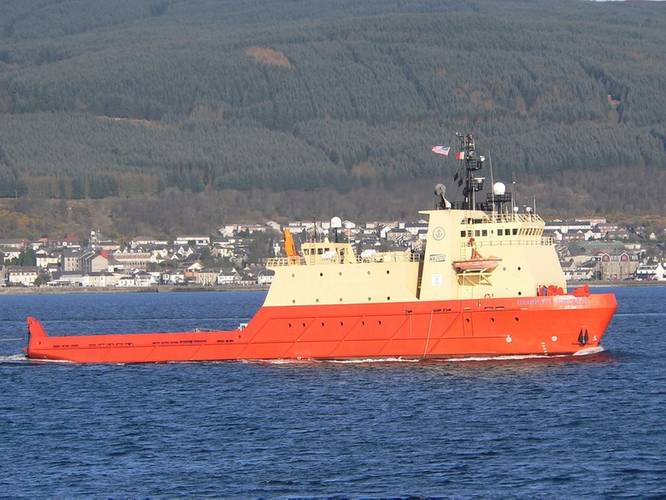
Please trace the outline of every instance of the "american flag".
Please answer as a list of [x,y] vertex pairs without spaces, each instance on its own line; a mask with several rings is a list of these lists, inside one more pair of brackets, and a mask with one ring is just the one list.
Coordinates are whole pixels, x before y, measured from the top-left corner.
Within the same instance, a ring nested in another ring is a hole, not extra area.
[[439,155],[448,156],[451,148],[448,146],[437,145],[437,146],[432,147],[432,152]]

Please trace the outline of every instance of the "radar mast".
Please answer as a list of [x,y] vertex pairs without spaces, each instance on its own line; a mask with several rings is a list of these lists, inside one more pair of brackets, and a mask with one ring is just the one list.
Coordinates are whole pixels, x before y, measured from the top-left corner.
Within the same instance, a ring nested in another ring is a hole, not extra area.
[[[472,210],[476,209],[476,193],[483,189],[484,177],[476,177],[475,172],[481,170],[485,161],[485,157],[476,155],[475,142],[472,134],[467,134],[455,133],[460,143],[460,152],[455,156],[461,163],[460,171],[464,169],[460,174],[459,186],[464,183],[463,190],[463,199],[462,209]],[[462,177],[464,174],[464,181]]]

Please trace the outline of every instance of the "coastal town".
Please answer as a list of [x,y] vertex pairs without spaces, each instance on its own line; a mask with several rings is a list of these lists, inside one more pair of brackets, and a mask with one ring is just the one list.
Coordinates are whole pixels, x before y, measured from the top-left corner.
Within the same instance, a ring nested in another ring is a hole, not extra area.
[[[357,255],[368,257],[376,252],[395,250],[421,251],[426,238],[427,223],[424,219],[409,222],[391,221],[358,222],[338,219],[338,224],[327,221],[296,221],[280,224],[271,220],[258,224],[230,224],[219,226],[210,234],[184,234],[173,237],[136,236],[124,242],[108,239],[98,231],[92,229],[86,239],[67,234],[61,239],[43,238],[33,241],[21,239],[0,239],[0,287],[8,288],[73,289],[147,289],[161,287],[176,289],[260,289],[270,285],[274,273],[265,267],[266,258],[283,256],[282,232],[287,228],[298,242],[327,238],[351,242]],[[581,218],[572,220],[552,220],[546,222],[544,237],[553,238],[567,282],[583,282],[666,281],[666,228],[650,232],[643,226],[632,226],[609,222],[604,218]]]

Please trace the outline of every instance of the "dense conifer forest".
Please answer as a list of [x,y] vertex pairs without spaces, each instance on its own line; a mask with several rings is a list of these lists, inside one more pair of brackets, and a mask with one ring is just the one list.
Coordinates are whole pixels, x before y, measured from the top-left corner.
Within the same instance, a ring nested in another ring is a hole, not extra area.
[[[310,195],[298,204],[299,192],[327,193],[316,199],[345,199],[344,204],[331,202],[328,208],[363,217],[363,197],[375,200],[370,209],[394,216],[428,195],[412,191],[438,178],[450,183],[455,161],[431,154],[432,144],[453,144],[455,131],[474,131],[481,152],[491,154],[496,178],[519,181],[543,196],[545,206],[561,204],[590,212],[620,211],[663,213],[665,177],[666,159],[666,5],[659,2],[594,2],[563,0],[221,0],[0,0],[0,197],[6,199],[1,210],[18,218],[44,201],[101,200],[121,220],[121,213],[137,223],[149,205],[178,200],[191,210],[202,197],[217,205],[247,193],[243,214],[235,207],[216,208],[219,217],[329,215],[323,207],[312,208]],[[143,229],[167,229],[146,220]],[[11,232],[21,232],[6,220],[2,224]],[[577,183],[563,189],[562,182]]]

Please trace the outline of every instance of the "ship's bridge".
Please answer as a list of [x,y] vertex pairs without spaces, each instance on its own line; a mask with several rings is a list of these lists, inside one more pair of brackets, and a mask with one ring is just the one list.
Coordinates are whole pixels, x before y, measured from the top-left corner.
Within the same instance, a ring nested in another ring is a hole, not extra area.
[[462,246],[466,246],[472,237],[476,246],[481,247],[487,246],[528,245],[552,245],[554,241],[550,238],[544,238],[543,234],[545,223],[541,217],[533,213],[485,213],[477,211],[472,215],[467,214],[460,220],[460,237]]

